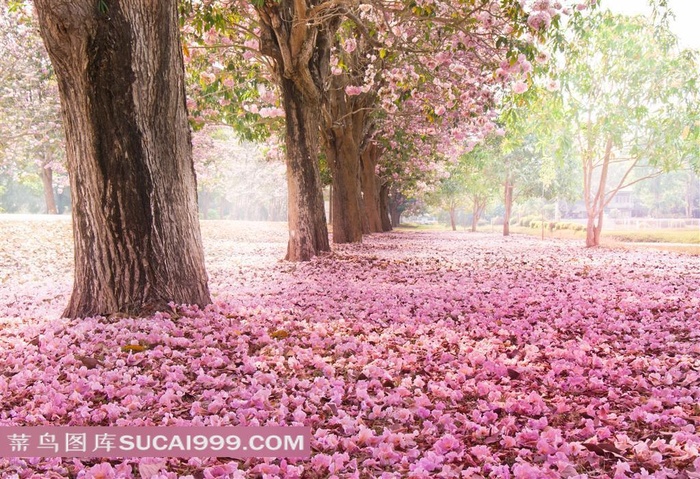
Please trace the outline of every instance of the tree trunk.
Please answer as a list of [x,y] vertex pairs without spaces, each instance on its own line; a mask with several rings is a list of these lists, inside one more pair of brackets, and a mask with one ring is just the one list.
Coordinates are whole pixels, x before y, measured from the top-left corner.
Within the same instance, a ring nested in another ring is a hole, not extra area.
[[330,88],[327,94],[323,96],[323,113],[322,138],[334,187],[333,243],[361,243],[363,230],[360,181],[360,146],[365,118],[365,112],[357,98],[349,97],[344,90],[347,79],[344,75],[330,77]]
[[332,225],[333,211],[333,187],[332,182],[329,186],[329,214],[328,223]]
[[[303,94],[292,80],[282,76],[280,80],[282,95],[286,118],[286,133],[285,137],[287,166],[289,237],[286,261],[307,261],[319,253],[330,250],[318,160],[319,108],[314,102],[304,98]],[[334,217],[339,213],[335,210]],[[335,190],[333,197],[338,194]]]
[[505,183],[505,199],[504,197],[505,208],[503,230],[503,236],[509,236],[510,232],[510,224],[512,212],[513,194],[513,186],[508,177]]
[[[600,240],[606,203],[606,195],[607,179],[611,158],[613,142],[611,137],[606,140],[606,146],[601,167],[601,173],[598,181],[596,194],[593,196],[593,162],[589,159],[588,170],[584,169],[584,173],[586,177],[584,181],[584,196],[586,200],[587,220],[586,247],[596,247],[600,245]],[[615,195],[613,191],[610,196]]]
[[366,209],[364,205],[364,199],[361,194],[360,201],[360,212],[362,228],[362,235],[370,234],[372,232],[370,229],[369,219],[366,213]]
[[395,201],[390,201],[390,206],[389,211],[390,209],[391,226],[394,228],[400,226],[400,219],[401,213],[398,206]]
[[449,214],[452,231],[456,231],[457,230],[456,225],[456,217],[455,219],[456,213],[456,208],[453,204],[449,209]]
[[176,1],[124,0],[115,2],[35,0],[42,35],[56,72],[63,109],[72,200],[75,261],[74,288],[64,316],[81,317],[121,312],[132,315],[147,315],[157,310],[167,310],[169,302],[207,305],[210,300],[197,212],[196,186],[190,134],[185,105],[184,72]]
[[47,214],[58,214],[53,187],[52,169],[49,167],[42,167],[40,170],[40,175],[42,182],[45,201],[46,211]]
[[386,182],[380,186],[380,215],[382,223],[382,231],[387,232],[392,230],[392,223],[389,212],[389,186]]
[[596,247],[600,245],[600,241],[603,223],[603,218],[604,214],[602,211],[600,214],[588,217],[587,221],[586,240],[586,247]]
[[471,232],[477,232],[478,222],[485,208],[486,204],[486,200],[475,199],[473,205],[472,219]]
[[334,214],[332,219],[333,231],[333,242],[337,244],[348,243],[357,243],[362,241],[362,220],[360,204],[359,169],[359,151],[351,130],[342,127],[326,129],[325,136],[326,155],[331,172],[334,189],[332,201]]
[[369,232],[372,233],[385,231],[382,225],[378,180],[375,170],[378,150],[375,144],[370,144],[365,149],[361,156],[361,183],[363,195],[363,202],[364,212],[367,219]]

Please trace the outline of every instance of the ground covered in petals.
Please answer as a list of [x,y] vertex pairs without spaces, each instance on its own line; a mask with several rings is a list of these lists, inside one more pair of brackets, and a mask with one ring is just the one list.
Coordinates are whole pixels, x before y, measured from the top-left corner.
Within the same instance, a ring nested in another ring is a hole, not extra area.
[[579,243],[468,233],[404,232],[373,235],[360,245],[336,247],[334,253],[300,265],[279,261],[285,252],[285,225],[205,222],[203,228],[214,305],[203,309],[179,306],[146,319],[97,317],[74,321],[58,318],[70,291],[71,254],[69,225],[66,220],[24,222],[2,221],[0,260],[0,425],[311,425],[313,455],[308,459],[127,459],[0,459],[1,477],[152,477],[453,478],[623,478],[627,477],[700,478],[700,259],[672,253],[607,249],[585,250]]

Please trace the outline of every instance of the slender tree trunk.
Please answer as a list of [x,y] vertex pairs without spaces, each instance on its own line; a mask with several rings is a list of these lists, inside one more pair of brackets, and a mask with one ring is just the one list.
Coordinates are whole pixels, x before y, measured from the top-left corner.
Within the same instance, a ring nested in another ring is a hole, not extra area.
[[473,204],[472,219],[471,232],[477,232],[478,223],[482,213],[486,206],[486,202],[480,199],[475,199]]
[[588,179],[584,193],[586,196],[587,222],[586,247],[596,247],[600,245],[600,238],[602,230],[604,214],[604,210],[606,205],[606,195],[607,179],[611,158],[613,142],[611,137],[606,140],[606,146],[601,167],[601,173],[597,186],[597,190],[595,195],[592,194],[592,169],[587,173]]
[[45,201],[46,211],[47,214],[58,214],[53,186],[53,170],[49,167],[42,167],[40,170],[40,175],[42,182]]
[[504,197],[505,208],[503,230],[503,236],[509,236],[510,232],[510,224],[512,212],[513,194],[513,186],[508,177],[505,183],[505,199]]
[[42,35],[56,72],[63,109],[72,200],[75,261],[74,287],[65,316],[79,317],[120,312],[136,316],[167,309],[170,302],[204,305],[210,303],[197,211],[196,187],[190,134],[185,105],[184,72],[176,1],[126,0],[115,2],[35,0]]
[[381,218],[378,179],[375,171],[376,167],[376,156],[379,151],[375,144],[371,144],[366,147],[361,156],[361,181],[363,196],[363,204],[365,216],[367,218],[368,228],[370,233],[380,232],[384,231]]
[[319,107],[307,99],[292,80],[282,76],[280,82],[286,117],[286,134],[289,237],[286,259],[290,261],[307,261],[319,253],[330,250],[318,161]]
[[382,224],[382,231],[387,232],[392,230],[392,223],[391,218],[389,212],[389,187],[388,183],[383,183],[380,188],[380,216]]
[[456,231],[457,230],[456,225],[456,207],[452,204],[449,208],[449,214],[452,231]]
[[333,190],[333,186],[332,182],[329,186],[329,213],[328,224],[332,224],[333,215],[334,211],[333,204],[333,197],[334,193]]

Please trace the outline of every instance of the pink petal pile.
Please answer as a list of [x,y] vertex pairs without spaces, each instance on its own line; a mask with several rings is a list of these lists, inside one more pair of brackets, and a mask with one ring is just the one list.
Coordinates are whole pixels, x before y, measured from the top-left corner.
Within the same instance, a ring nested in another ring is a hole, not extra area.
[[1,477],[156,478],[367,478],[634,478],[700,478],[700,259],[670,253],[608,249],[586,250],[579,243],[468,233],[398,232],[367,237],[363,244],[336,247],[334,253],[300,265],[280,261],[286,245],[283,224],[204,223],[205,248],[215,304],[204,309],[178,305],[148,318],[57,320],[70,288],[70,260],[54,261],[55,270],[36,278],[44,249],[70,255],[65,222],[42,227],[48,236],[35,246],[18,245],[16,264],[4,249],[0,260],[13,268],[0,287],[0,425],[303,425],[312,427],[312,456],[306,459],[90,459],[0,458]]

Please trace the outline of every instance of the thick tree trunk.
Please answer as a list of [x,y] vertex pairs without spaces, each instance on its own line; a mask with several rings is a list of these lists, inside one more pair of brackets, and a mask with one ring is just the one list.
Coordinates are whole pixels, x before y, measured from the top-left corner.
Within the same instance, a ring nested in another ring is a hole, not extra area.
[[510,232],[510,224],[512,212],[513,194],[513,186],[509,179],[506,179],[505,186],[505,193],[504,197],[505,207],[504,219],[503,230],[503,236],[509,236]]
[[359,151],[351,130],[340,128],[326,129],[325,136],[326,155],[332,176],[334,189],[332,201],[334,214],[332,219],[333,233],[333,242],[337,244],[362,242],[362,226],[361,203],[359,181]]
[[389,186],[386,182],[380,186],[380,215],[382,223],[382,231],[387,232],[392,230],[392,223],[391,218],[389,212]]
[[190,134],[185,105],[184,68],[178,33],[177,1],[125,0],[111,2],[35,0],[42,35],[57,75],[63,109],[72,200],[75,249],[75,274],[73,291],[65,316],[80,317],[119,312],[135,315],[145,315],[168,308],[170,302],[204,305],[210,303],[197,211],[196,187]]
[[329,79],[331,84],[327,94],[323,96],[323,114],[322,137],[328,163],[331,172],[334,189],[333,205],[334,210],[333,221],[333,243],[354,243],[362,241],[363,227],[363,214],[360,181],[360,148],[366,115],[359,98],[346,95],[345,88],[348,79],[343,75],[334,76]]
[[53,187],[53,170],[49,167],[44,167],[40,169],[40,175],[42,182],[45,201],[46,211],[47,214],[58,214]]
[[454,206],[450,206],[449,210],[449,214],[452,231],[456,231],[457,230],[456,225],[456,207]]
[[368,228],[370,233],[380,232],[384,231],[382,224],[378,180],[375,170],[376,168],[376,161],[378,148],[373,144],[367,146],[361,156],[361,183],[363,195],[363,205],[365,217],[367,218]]
[[[282,77],[280,81],[283,101],[286,117],[286,138],[289,238],[286,259],[290,261],[307,261],[319,253],[330,250],[318,160],[319,108],[311,101],[305,99],[303,94],[292,80]],[[339,213],[335,210],[334,217]],[[338,194],[335,190],[333,197]]]

